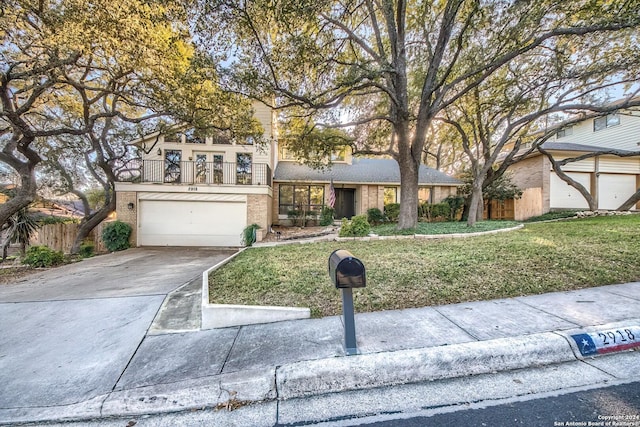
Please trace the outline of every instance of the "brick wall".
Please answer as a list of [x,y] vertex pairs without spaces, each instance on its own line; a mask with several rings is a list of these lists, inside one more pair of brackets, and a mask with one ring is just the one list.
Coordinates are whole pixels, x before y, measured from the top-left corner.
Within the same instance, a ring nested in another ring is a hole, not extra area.
[[[271,208],[272,204],[272,198],[267,195],[247,195],[247,226],[255,223],[260,226],[261,233],[257,233],[261,237],[267,233],[272,222],[272,212]],[[261,241],[261,238],[257,239]]]
[[[130,224],[132,228],[132,232],[129,240],[132,247],[137,246],[137,217],[138,209],[137,192],[116,192],[116,209],[117,219],[123,222]],[[134,204],[134,209],[130,210],[128,207],[129,202]]]

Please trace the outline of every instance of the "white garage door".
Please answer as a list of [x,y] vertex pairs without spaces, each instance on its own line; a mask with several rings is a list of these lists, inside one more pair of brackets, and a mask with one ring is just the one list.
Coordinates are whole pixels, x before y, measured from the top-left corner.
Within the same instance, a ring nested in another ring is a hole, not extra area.
[[598,179],[599,193],[598,201],[599,209],[615,210],[631,196],[636,192],[636,179],[635,175],[609,174],[602,173]]
[[146,246],[240,246],[242,230],[246,227],[246,202],[240,202],[156,200],[141,200],[140,207],[138,245]]
[[[550,208],[555,209],[588,209],[588,203],[587,202],[580,192],[560,179],[554,172],[552,172],[550,182]],[[566,173],[569,177],[581,184],[590,192],[590,173]]]

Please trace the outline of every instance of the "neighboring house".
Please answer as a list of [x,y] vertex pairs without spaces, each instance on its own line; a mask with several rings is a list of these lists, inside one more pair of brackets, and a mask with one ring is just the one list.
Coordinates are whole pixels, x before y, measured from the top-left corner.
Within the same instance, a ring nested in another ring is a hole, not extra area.
[[[398,164],[394,160],[354,158],[345,150],[332,157],[332,168],[316,170],[295,161],[283,150],[278,150],[273,113],[268,107],[255,102],[254,113],[263,126],[266,145],[255,145],[250,141],[234,141],[222,134],[201,136],[189,131],[171,135],[151,135],[136,142],[143,153],[139,177],[131,182],[116,182],[117,218],[131,224],[133,228],[132,242],[138,246],[240,246],[242,229],[256,222],[261,228],[258,234],[259,241],[273,224],[289,224],[289,211],[298,209],[319,214],[323,207],[328,205],[331,181],[335,190],[335,207],[338,218],[362,214],[372,207],[383,209],[385,203],[400,202],[400,180]],[[422,166],[420,172],[420,200],[438,202],[450,194],[455,194],[459,181],[435,170]]]
[[[541,146],[557,160],[572,158],[588,153],[596,153],[614,149],[623,152],[640,152],[640,112],[626,110],[603,116],[591,116],[576,124],[568,126],[559,126],[555,135]],[[553,172],[550,160],[539,152],[535,152],[523,160],[513,165],[509,169],[513,174],[513,182],[524,190],[523,198],[519,203],[522,208],[515,219],[524,219],[551,211],[567,209],[588,209],[588,204],[584,197],[573,187],[564,182]],[[597,202],[598,209],[607,210],[615,210],[640,188],[640,156],[622,157],[609,154],[602,154],[563,166],[562,170],[570,177],[584,186]],[[640,204],[636,204],[634,210],[640,209]]]

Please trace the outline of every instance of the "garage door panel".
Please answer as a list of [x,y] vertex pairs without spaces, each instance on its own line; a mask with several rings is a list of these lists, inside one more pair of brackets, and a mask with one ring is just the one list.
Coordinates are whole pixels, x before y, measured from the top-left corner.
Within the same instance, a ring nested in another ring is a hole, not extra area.
[[599,209],[615,210],[631,196],[636,192],[636,179],[635,175],[609,174],[603,174],[598,177],[599,193],[598,201]]
[[246,225],[246,203],[232,202],[188,201],[144,200],[140,202],[139,237],[139,246],[239,246],[242,231]]
[[[553,209],[588,209],[589,207],[588,203],[582,194],[576,189],[565,182],[552,171],[550,182],[550,207]],[[582,185],[590,192],[590,182],[591,178],[589,173],[567,173],[568,176]]]

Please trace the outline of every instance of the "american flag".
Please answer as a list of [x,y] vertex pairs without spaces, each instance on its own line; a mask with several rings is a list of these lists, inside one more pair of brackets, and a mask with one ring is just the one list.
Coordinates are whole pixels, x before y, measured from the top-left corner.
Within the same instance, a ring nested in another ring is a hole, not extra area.
[[333,209],[335,205],[336,199],[335,189],[333,184],[333,180],[331,179],[329,190],[328,201],[328,206],[332,208]]

